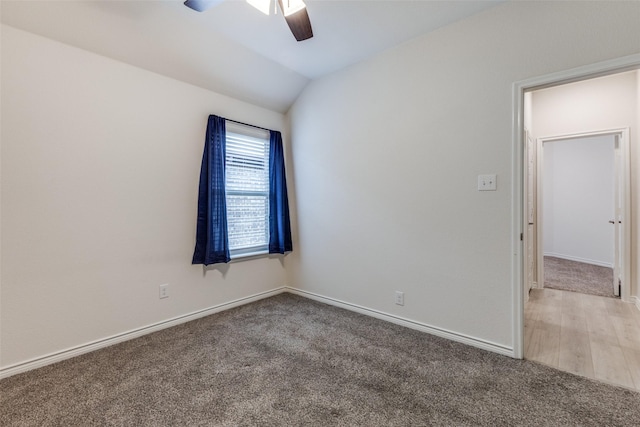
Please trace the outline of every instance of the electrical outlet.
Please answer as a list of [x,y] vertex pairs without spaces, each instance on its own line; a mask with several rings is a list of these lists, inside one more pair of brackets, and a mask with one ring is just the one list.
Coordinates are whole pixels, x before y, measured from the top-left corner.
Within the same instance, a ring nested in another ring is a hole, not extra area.
[[478,175],[478,191],[496,191],[497,187],[497,176],[494,174],[486,174],[484,175]]
[[404,292],[396,291],[395,296],[395,304],[403,306],[404,304]]
[[168,288],[169,284],[163,284],[159,286],[159,298],[161,299],[170,297],[169,296],[169,290]]

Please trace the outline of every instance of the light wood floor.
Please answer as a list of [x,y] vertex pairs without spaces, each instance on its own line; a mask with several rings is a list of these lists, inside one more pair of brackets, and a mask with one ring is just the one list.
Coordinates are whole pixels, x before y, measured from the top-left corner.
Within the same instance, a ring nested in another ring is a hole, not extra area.
[[616,299],[550,289],[533,289],[525,306],[525,358],[558,368],[562,370],[640,391],[640,311],[635,306]]

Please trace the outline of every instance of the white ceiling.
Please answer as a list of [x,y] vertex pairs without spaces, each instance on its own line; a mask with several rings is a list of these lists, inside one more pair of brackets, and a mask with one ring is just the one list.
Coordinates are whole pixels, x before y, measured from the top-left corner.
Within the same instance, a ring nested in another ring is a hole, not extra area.
[[280,14],[267,16],[242,0],[228,0],[203,13],[196,12],[184,6],[180,0],[156,1],[152,0],[68,1],[1,0],[1,17],[3,23],[57,40],[161,74],[281,112],[286,111],[309,81],[358,62],[388,48],[494,6],[502,1],[365,0],[355,1],[331,0],[305,0],[314,32],[314,38],[297,43]]

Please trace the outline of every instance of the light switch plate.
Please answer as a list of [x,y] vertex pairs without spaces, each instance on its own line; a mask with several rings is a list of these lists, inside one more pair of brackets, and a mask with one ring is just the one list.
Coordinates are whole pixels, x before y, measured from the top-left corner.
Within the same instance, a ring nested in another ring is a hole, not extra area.
[[496,174],[484,174],[482,175],[478,175],[478,191],[496,191],[497,187],[497,178]]

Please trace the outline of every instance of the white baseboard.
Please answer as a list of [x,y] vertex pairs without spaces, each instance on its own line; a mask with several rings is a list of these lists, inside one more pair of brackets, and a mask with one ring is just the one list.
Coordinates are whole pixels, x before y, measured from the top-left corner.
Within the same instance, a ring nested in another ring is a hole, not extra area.
[[634,296],[632,296],[631,298],[632,304],[633,302],[635,306],[640,312],[640,297]]
[[285,287],[280,287],[272,290],[263,292],[217,305],[187,314],[139,328],[109,337],[84,344],[5,367],[0,368],[0,379],[38,368],[77,356],[126,341],[200,318],[276,295],[289,290]]
[[610,263],[594,260],[562,254],[553,253],[549,253],[545,252],[544,256],[559,258],[567,260],[579,262],[593,265],[611,268],[615,267]]
[[[482,349],[511,357],[516,357],[513,348],[422,323],[379,311],[299,289],[284,286],[279,288],[220,304],[201,310],[149,325],[109,337],[84,344],[5,367],[0,368],[0,379],[38,368],[110,346],[200,318],[286,292],[328,304],[410,328]],[[636,297],[635,304],[640,310],[640,300]]]
[[331,305],[369,316],[434,335],[492,352],[515,358],[514,348],[462,334],[408,319],[376,310],[324,296],[311,292],[289,287],[285,287],[287,292]]

